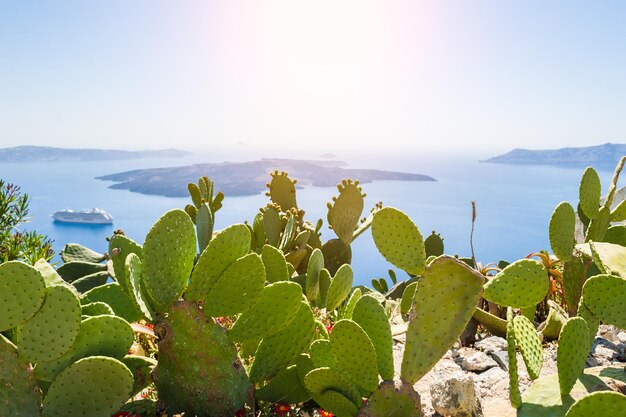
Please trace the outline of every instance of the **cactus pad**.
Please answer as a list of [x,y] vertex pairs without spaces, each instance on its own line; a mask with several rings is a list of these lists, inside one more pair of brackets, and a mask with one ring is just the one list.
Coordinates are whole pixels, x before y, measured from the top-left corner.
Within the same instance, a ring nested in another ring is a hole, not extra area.
[[586,306],[605,324],[612,324],[622,329],[626,328],[626,280],[615,276],[607,275],[598,275],[588,279],[585,283],[583,289],[583,298]]
[[385,258],[389,262],[395,266],[413,275],[420,275],[424,272],[426,256],[425,248],[422,236],[418,228],[408,216],[400,210],[390,207],[385,207],[377,212],[374,216],[372,226],[372,235],[375,243],[379,251]]
[[63,264],[57,269],[57,273],[61,276],[64,281],[71,283],[78,279],[83,277],[89,275],[99,272],[107,272],[107,264],[98,263],[80,262],[76,261]]
[[46,295],[45,282],[41,274],[33,267],[17,261],[10,261],[0,265],[0,331],[8,330],[21,324],[33,317],[42,306]]
[[105,260],[105,255],[94,251],[82,245],[75,243],[70,243],[65,245],[63,249],[60,253],[61,258],[65,264],[66,263],[77,261],[82,262],[99,263]]
[[235,340],[241,341],[259,339],[269,336],[277,332],[286,326],[293,319],[301,305],[302,295],[302,290],[300,286],[293,282],[276,282],[265,287],[259,300],[251,309],[240,315],[238,319],[231,329],[230,336]]
[[178,300],[186,286],[191,272],[196,254],[196,238],[194,225],[190,218],[183,210],[175,209],[164,214],[152,227],[146,237],[141,256],[144,269],[144,284],[147,292],[154,304],[153,309],[157,312],[166,311],[169,305]]
[[214,317],[228,316],[238,314],[247,310],[255,304],[259,299],[263,291],[266,278],[264,266],[260,256],[254,253],[252,253],[238,259],[227,268],[207,295],[204,304],[208,314]]
[[562,278],[563,286],[563,291],[567,305],[572,307],[575,313],[575,308],[578,304],[582,293],[582,288],[586,275],[586,269],[584,262],[580,257],[576,256],[563,264],[563,280]]
[[339,192],[339,196],[333,199],[333,203],[329,203],[328,216],[327,214],[328,223],[340,240],[347,245],[351,243],[361,215],[364,205],[364,197],[358,183],[349,179],[343,181],[337,187]]
[[509,382],[509,399],[512,406],[516,408],[520,407],[522,403],[521,395],[519,387],[519,379],[516,349],[514,315],[511,307],[507,307],[507,331],[506,335],[508,360]]
[[[415,317],[410,321],[407,332],[405,352],[403,358],[401,375],[406,382],[414,383],[429,371],[457,339],[471,318],[482,293],[482,286],[485,278],[480,274],[455,258],[447,256],[441,256],[432,261],[424,273],[418,284],[415,295],[415,299],[420,301],[415,304]],[[429,335],[425,342],[424,335]]]
[[584,370],[586,361],[590,347],[588,341],[589,327],[583,318],[579,317],[573,317],[568,320],[562,329],[559,339],[557,351],[557,363],[560,392],[562,396],[567,396]]
[[[118,409],[130,396],[133,384],[133,376],[127,367],[121,362],[115,359],[101,356],[94,356],[79,360],[66,369],[53,381],[43,402],[43,417],[65,417],[69,415],[97,417],[108,417]],[[95,383],[98,388],[93,388]]]
[[324,258],[321,249],[314,249],[309,259],[307,267],[305,292],[307,299],[311,302],[315,302],[319,292],[319,276],[321,271],[324,266]]
[[167,316],[162,317],[155,325],[155,332],[160,338],[158,344],[159,354],[158,363],[153,373],[154,382],[160,397],[169,415],[180,413],[193,416],[201,416],[232,417],[236,411],[242,409],[248,400],[248,393],[251,387],[243,365],[239,359],[234,344],[229,340],[226,330],[205,315],[197,304],[184,301],[179,301],[170,307]]
[[110,306],[116,315],[121,317],[130,322],[134,322],[139,320],[143,317],[135,305],[135,304],[118,283],[113,282],[90,290],[81,296],[83,304],[91,303],[100,301],[105,303]]
[[[614,244],[599,242],[588,243],[590,253],[595,263],[603,273],[608,274],[618,275],[626,280],[626,247]],[[587,245],[579,245],[583,252],[589,254],[587,251]]]
[[85,316],[108,315],[113,315],[114,313],[112,309],[111,309],[109,305],[103,302],[95,302],[91,303],[88,303],[81,306],[81,314]]
[[269,383],[255,391],[255,399],[276,403],[296,404],[305,402],[311,399],[311,396],[302,384],[296,365],[292,365],[282,371],[272,379]]
[[143,268],[142,263],[138,255],[134,253],[132,253],[127,256],[125,264],[125,272],[130,298],[136,308],[143,316],[143,318],[149,321],[153,321],[155,316],[147,300],[147,296],[144,292],[142,283],[143,273]]
[[606,207],[602,207],[598,212],[597,216],[590,221],[585,238],[585,241],[593,241],[595,242],[604,240],[604,237],[610,225],[611,221],[610,214],[610,210]]
[[583,298],[581,298],[578,308],[577,312],[577,316],[583,318],[587,324],[589,329],[588,342],[588,346],[592,346],[591,345],[596,336],[600,324],[600,320],[586,305]]
[[316,307],[321,309],[326,307],[326,302],[330,285],[331,285],[332,278],[329,271],[325,268],[322,268],[319,275],[319,292],[315,302]]
[[64,369],[72,363],[84,357],[101,355],[120,359],[124,357],[132,345],[134,340],[133,330],[125,320],[117,316],[105,315],[100,315],[85,319],[81,323],[79,333],[71,349],[59,358],[52,361],[38,363],[35,369],[35,375],[39,380],[51,381]]
[[542,301],[549,291],[550,285],[547,272],[544,266],[540,262],[529,259],[523,259],[512,263],[487,282],[484,288],[484,298],[503,306],[510,306],[516,308],[532,307]]
[[20,363],[16,346],[0,334],[0,415],[8,417],[17,416],[39,416],[40,410],[41,394],[38,388],[30,370],[30,365],[26,364]]
[[315,369],[306,374],[304,380],[307,390],[312,394],[314,399],[320,394],[329,390],[333,390],[338,392],[347,398],[351,403],[360,405],[362,401],[360,393],[356,385],[345,378],[336,370],[328,367],[324,367]]
[[403,292],[401,299],[400,308],[401,314],[408,314],[413,304],[415,294],[418,282],[413,282],[408,284]]
[[279,244],[282,227],[279,209],[276,205],[268,205],[263,211],[263,229],[269,245],[277,247]]
[[351,320],[340,320],[334,326],[330,336],[331,346],[331,350],[337,369],[341,371],[350,381],[361,387],[367,392],[371,392],[376,389],[378,382],[378,370],[376,352],[371,340],[365,331],[358,324]]
[[276,171],[271,174],[272,178],[271,182],[267,185],[269,190],[267,194],[271,199],[273,203],[277,204],[284,212],[288,211],[293,208],[297,208],[296,197],[295,180],[291,180],[286,172],[280,172]]
[[249,229],[243,224],[235,224],[219,232],[209,243],[207,247],[200,256],[192,274],[190,283],[185,294],[185,299],[193,301],[203,301],[229,265],[248,253],[250,249],[251,235]]
[[443,240],[440,235],[433,231],[424,241],[426,256],[428,257],[435,256],[435,257],[443,255],[444,251],[444,245]]
[[112,236],[109,242],[109,255],[111,258],[116,279],[120,284],[124,290],[130,294],[132,290],[130,286],[129,278],[126,273],[126,261],[129,255],[133,253],[140,256],[142,253],[142,247],[131,239],[124,235],[118,234]]
[[331,348],[330,341],[326,339],[318,339],[313,342],[310,347],[309,350],[310,357],[313,364],[316,368],[324,367],[328,367],[335,368],[335,362],[333,358]]
[[600,179],[596,171],[591,167],[587,167],[582,176],[579,190],[580,206],[583,212],[588,219],[594,219],[597,215],[599,210],[601,191],[601,184]]
[[151,373],[157,364],[157,361],[148,357],[136,355],[127,355],[120,359],[132,373],[134,377],[133,390],[132,388],[131,396],[135,395],[152,383]]
[[386,381],[382,382],[366,404],[359,410],[358,417],[421,417],[422,413],[421,400],[419,395],[411,385],[403,381]]
[[76,292],[74,288],[69,284],[63,280],[53,267],[44,259],[40,259],[32,266],[40,273],[44,279],[46,286],[57,285],[64,285]]
[[384,307],[377,299],[369,295],[364,295],[357,303],[353,312],[352,318],[366,333],[369,337],[375,349],[379,373],[384,380],[392,380],[394,375],[393,350],[393,345],[391,329]]
[[526,316],[516,316],[513,321],[515,339],[516,343],[520,348],[527,370],[531,380],[534,380],[538,378],[543,364],[543,351],[540,338],[532,322]]
[[333,276],[341,266],[345,264],[350,264],[352,259],[352,253],[351,246],[344,243],[339,239],[330,239],[323,244],[321,249],[324,257],[326,267]]
[[357,302],[362,296],[362,290],[359,288],[355,288],[349,298],[345,306],[342,316],[342,318],[348,319],[352,319],[353,312]]
[[339,307],[348,296],[352,288],[353,278],[353,271],[349,264],[343,264],[337,271],[331,282],[326,299],[326,307],[327,311],[332,311]]
[[288,281],[290,277],[288,272],[287,263],[284,254],[279,250],[269,245],[264,245],[261,254],[266,273],[266,279],[271,283],[281,281]]
[[617,416],[622,416],[626,415],[626,396],[623,394],[615,392],[595,392],[579,400],[571,406],[565,417]]
[[295,363],[298,357],[307,350],[311,342],[315,325],[312,311],[308,303],[301,301],[300,307],[291,322],[284,328],[278,332],[263,339],[260,344],[256,352],[254,361],[250,369],[250,377],[253,383],[271,379],[275,376],[282,370]]
[[573,208],[568,202],[561,202],[555,209],[550,220],[549,231],[550,243],[553,251],[556,256],[563,261],[567,261],[571,259],[575,241],[575,230],[576,216]]
[[79,332],[81,315],[81,309],[78,297],[71,291],[63,286],[53,286],[46,288],[46,296],[43,306],[30,320],[18,327],[18,344],[20,348],[20,357],[24,360],[31,362],[49,361],[57,358],[70,350]]
[[109,278],[108,272],[104,271],[84,276],[72,282],[72,286],[80,293],[86,292],[96,287],[106,284]]

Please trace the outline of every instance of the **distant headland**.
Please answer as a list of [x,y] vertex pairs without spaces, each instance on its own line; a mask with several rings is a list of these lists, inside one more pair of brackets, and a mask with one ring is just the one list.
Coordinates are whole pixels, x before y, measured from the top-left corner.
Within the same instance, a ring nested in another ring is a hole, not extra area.
[[539,150],[515,149],[505,154],[493,157],[480,162],[509,164],[538,165],[571,166],[570,167],[590,166],[613,169],[622,156],[626,155],[626,144],[619,144],[605,143],[607,144],[585,147],[573,147],[549,150]]
[[318,160],[264,159],[246,162],[208,163],[177,167],[134,170],[120,173],[97,177],[97,179],[118,182],[108,187],[114,189],[124,189],[144,194],[172,197],[187,197],[187,183],[196,181],[200,176],[207,176],[214,180],[221,191],[230,196],[254,195],[266,190],[266,184],[270,178],[269,173],[276,170],[289,172],[290,176],[298,180],[298,185],[308,185],[322,187],[337,185],[343,178],[359,179],[361,183],[368,183],[377,180],[416,181],[436,181],[431,177],[426,175],[369,169],[358,169],[346,168],[347,163],[339,161]]
[[191,155],[188,151],[174,149],[131,151],[108,149],[91,149],[65,148],[38,146],[18,146],[9,148],[0,148],[0,162],[66,162],[89,161],[124,160],[147,158],[177,158]]

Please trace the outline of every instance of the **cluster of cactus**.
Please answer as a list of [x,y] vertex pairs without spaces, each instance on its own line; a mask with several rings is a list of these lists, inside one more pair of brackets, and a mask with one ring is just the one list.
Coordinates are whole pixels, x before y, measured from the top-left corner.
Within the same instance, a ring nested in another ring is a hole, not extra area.
[[[339,194],[328,206],[328,224],[337,237],[321,243],[321,219],[313,226],[297,206],[295,182],[285,173],[274,172],[268,185],[271,201],[250,223],[235,224],[214,233],[215,216],[224,197],[207,177],[189,186],[193,205],[169,211],[152,226],[142,246],[119,231],[110,238],[108,254],[100,254],[76,244],[68,244],[62,252],[63,265],[56,269],[43,260],[32,266],[12,261],[0,266],[0,415],[71,415],[108,416],[117,411],[133,411],[136,415],[175,414],[228,417],[252,413],[266,404],[314,404],[340,417],[358,416],[397,417],[422,416],[420,399],[413,387],[455,343],[473,318],[494,334],[507,335],[511,401],[521,416],[583,416],[589,407],[617,416],[624,408],[624,395],[607,392],[587,394],[588,380],[625,380],[623,369],[584,370],[586,357],[600,321],[626,329],[626,248],[614,239],[626,234],[612,222],[626,217],[626,204],[608,212],[622,165],[618,167],[607,200],[601,205],[596,171],[588,169],[582,177],[580,213],[585,216],[585,241],[576,244],[572,206],[558,205],[549,227],[552,249],[562,263],[562,283],[567,309],[550,299],[550,314],[539,333],[533,320],[535,309],[553,289],[551,256],[544,260],[524,259],[493,269],[443,254],[443,240],[434,232],[425,239],[413,221],[402,211],[377,204],[366,219],[360,220],[365,198],[357,181],[345,180],[338,186]],[[375,288],[353,287],[350,243],[370,227],[375,246],[387,261],[410,277],[398,284],[391,269],[392,289],[381,279],[371,282]],[[397,308],[405,322],[406,343],[400,370],[394,369],[391,316]],[[541,336],[558,338],[558,376],[540,378],[543,356]],[[520,395],[516,354],[518,348],[534,386]],[[479,308],[486,302],[506,308],[506,320]],[[138,392],[155,389],[157,398],[138,400]]]

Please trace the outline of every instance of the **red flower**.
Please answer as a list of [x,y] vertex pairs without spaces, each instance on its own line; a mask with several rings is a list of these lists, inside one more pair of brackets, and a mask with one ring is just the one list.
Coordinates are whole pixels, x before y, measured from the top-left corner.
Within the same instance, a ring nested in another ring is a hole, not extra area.
[[328,324],[330,325],[325,326],[328,333],[330,334],[332,330],[333,326],[333,323]]
[[244,409],[242,409],[238,410],[235,414],[235,417],[245,417],[246,415],[246,413]]
[[325,410],[322,410],[321,408],[320,413],[321,417],[334,417],[334,414],[331,413]]
[[274,407],[274,412],[279,415],[287,415],[291,410],[291,406],[287,404],[277,403]]

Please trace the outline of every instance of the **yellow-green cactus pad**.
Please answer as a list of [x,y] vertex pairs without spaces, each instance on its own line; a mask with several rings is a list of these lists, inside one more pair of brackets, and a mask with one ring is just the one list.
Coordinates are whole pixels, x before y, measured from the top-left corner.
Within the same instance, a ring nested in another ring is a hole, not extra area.
[[393,346],[391,329],[385,309],[381,303],[375,298],[370,295],[365,295],[359,299],[353,312],[352,320],[356,322],[368,335],[375,349],[379,373],[383,380],[389,380],[393,379],[394,373],[393,350]]
[[105,284],[109,280],[109,276],[108,272],[104,271],[84,276],[72,282],[71,284],[79,293],[83,293],[88,291],[94,288]]
[[17,416],[38,416],[40,412],[41,394],[33,377],[29,364],[20,362],[17,349],[10,341],[0,334],[0,415],[8,417]]
[[167,310],[168,306],[178,300],[186,286],[193,267],[193,263],[196,255],[196,237],[194,225],[190,218],[183,210],[175,209],[166,213],[153,225],[145,239],[141,257],[144,268],[144,281],[145,288],[153,303],[153,308],[157,313]]
[[233,339],[238,341],[262,339],[277,332],[289,324],[296,314],[301,305],[302,295],[302,289],[297,283],[291,282],[276,282],[265,287],[259,300],[252,308],[240,315],[230,331],[230,335]]
[[293,208],[297,208],[296,195],[295,180],[291,180],[286,172],[280,172],[276,171],[272,173],[272,179],[268,186],[269,192],[266,194],[271,198],[272,202],[280,206],[281,210],[285,212]]
[[118,234],[112,236],[109,242],[109,255],[112,261],[115,277],[125,291],[126,291],[130,294],[132,290],[130,286],[129,278],[126,273],[126,261],[131,252],[141,257],[142,251],[142,247],[131,239],[124,235]]
[[314,399],[320,394],[329,390],[333,390],[339,392],[354,404],[360,405],[362,401],[359,391],[356,385],[343,377],[341,373],[334,369],[326,367],[321,368],[317,368],[307,373],[304,379],[305,385],[308,391],[312,394]]
[[20,357],[24,360],[34,363],[56,359],[71,349],[79,332],[81,316],[81,309],[78,297],[71,291],[63,286],[54,286],[46,288],[46,296],[43,306],[30,320],[18,327],[18,345],[20,349]]
[[371,392],[376,389],[378,382],[378,370],[376,352],[371,340],[365,331],[355,321],[343,319],[337,322],[334,326],[330,336],[331,350],[337,369],[341,371],[350,381],[364,389],[367,392]]
[[72,363],[85,357],[92,356],[106,356],[120,359],[124,357],[132,345],[134,340],[133,331],[128,322],[119,317],[110,315],[100,315],[87,318],[81,322],[79,333],[71,349],[59,358],[48,362],[39,362],[35,368],[35,375],[37,379],[51,381],[64,369]]
[[375,243],[379,251],[385,258],[389,262],[395,266],[413,275],[420,275],[424,272],[426,256],[425,248],[422,236],[418,228],[408,216],[400,210],[390,207],[385,207],[377,212],[374,216],[372,227],[372,235]]
[[531,307],[536,305],[544,299],[548,292],[550,287],[550,283],[546,269],[540,262],[530,259],[523,259],[512,263],[505,268],[487,282],[484,288],[484,298],[489,301],[494,302],[500,305],[518,308]]
[[44,400],[42,416],[47,417],[87,416],[92,417],[108,417],[120,407],[129,399],[133,385],[133,377],[131,372],[123,363],[116,359],[100,356],[94,356],[79,360],[63,371],[52,383]]
[[324,258],[321,249],[314,249],[309,259],[307,267],[305,291],[306,296],[310,303],[314,303],[319,293],[319,276],[321,271],[324,266]]
[[76,280],[85,276],[93,274],[99,272],[106,272],[107,268],[106,264],[98,263],[80,262],[76,261],[63,264],[57,269],[57,273],[67,282],[71,283]]
[[560,259],[564,261],[568,261],[572,258],[572,254],[575,243],[575,230],[576,216],[573,208],[568,202],[561,202],[555,209],[550,220],[549,231],[550,244],[555,255]]
[[60,253],[61,258],[65,264],[66,263],[76,261],[82,262],[99,263],[105,260],[105,255],[94,251],[82,245],[75,243],[67,243],[63,249]]
[[130,299],[134,304],[137,310],[141,312],[143,318],[150,322],[154,320],[155,315],[148,301],[147,294],[144,293],[143,284],[143,266],[141,260],[137,254],[132,253],[127,256],[125,264],[125,276],[126,276]]
[[612,324],[622,329],[626,328],[626,280],[612,275],[598,275],[588,279],[585,283],[583,289],[583,297],[585,305],[605,324]]
[[83,304],[98,302],[103,302],[109,305],[113,310],[116,315],[121,317],[130,322],[136,322],[142,318],[142,314],[128,295],[121,287],[121,285],[115,282],[113,282],[95,288],[83,294],[81,299]]
[[353,271],[349,264],[343,264],[337,271],[331,281],[326,300],[326,307],[327,311],[333,311],[341,305],[349,295],[352,288],[353,278]]
[[418,282],[412,282],[406,286],[401,298],[400,307],[401,314],[408,314],[413,304],[415,294]]
[[319,292],[315,302],[316,307],[321,309],[326,307],[326,302],[330,285],[331,285],[332,278],[330,272],[326,268],[322,268],[320,272],[319,279]]
[[615,209],[611,211],[611,220],[614,222],[618,222],[625,221],[626,219],[626,200],[624,200],[619,203]]
[[562,275],[563,289],[564,294],[567,305],[572,307],[575,312],[575,306],[578,305],[582,292],[582,288],[584,281],[586,278],[586,272],[587,268],[582,258],[577,256],[563,264],[563,271]]
[[598,213],[600,204],[601,188],[601,184],[600,179],[596,171],[591,167],[587,167],[582,176],[579,190],[580,206],[587,218],[594,219]]
[[341,393],[334,390],[328,390],[314,396],[313,398],[322,408],[338,417],[353,417],[358,411],[358,407]]
[[516,344],[519,346],[530,378],[533,380],[538,378],[543,364],[543,351],[540,338],[532,322],[526,316],[516,316],[513,321]]
[[602,272],[606,274],[618,275],[626,280],[626,247],[620,245],[602,242],[594,242],[584,245],[577,246],[582,250],[582,252],[592,257],[595,263]]
[[416,289],[415,299],[420,301],[415,303],[415,316],[410,321],[407,332],[405,352],[403,357],[401,375],[406,382],[415,383],[431,369],[443,355],[455,342],[471,318],[482,293],[482,287],[484,280],[482,275],[454,257],[444,255],[437,258],[427,267]]
[[299,308],[292,321],[286,327],[274,334],[263,339],[260,344],[256,352],[254,361],[250,369],[250,379],[256,383],[274,378],[280,371],[295,363],[300,354],[306,352],[312,340],[315,323],[314,317],[311,309],[307,302],[302,301]]
[[626,395],[615,392],[601,392],[592,393],[574,403],[567,413],[565,417],[587,417],[622,416],[626,415]]
[[288,281],[290,277],[288,271],[287,262],[283,253],[279,250],[269,245],[264,245],[261,254],[266,273],[266,278],[270,283],[282,281]]
[[352,240],[364,207],[364,198],[361,189],[358,184],[358,181],[354,182],[348,179],[343,181],[338,186],[339,196],[333,199],[333,203],[329,203],[328,216],[327,214],[328,223],[340,240],[349,245]]
[[43,276],[46,286],[57,285],[64,285],[76,292],[71,285],[64,281],[61,277],[51,265],[44,259],[40,259],[32,266]]
[[43,277],[35,268],[17,261],[10,261],[0,265],[0,331],[4,331],[20,325],[33,317],[42,306],[46,293],[46,285]]
[[606,233],[610,225],[611,221],[610,214],[610,210],[606,207],[602,207],[598,212],[597,216],[590,221],[585,238],[585,241],[603,241]]
[[109,305],[103,302],[92,302],[94,303],[89,303],[81,305],[81,315],[86,316],[109,315],[113,315],[114,313],[112,309],[111,309]]
[[512,406],[516,408],[520,407],[522,403],[521,393],[519,387],[519,378],[516,351],[515,331],[514,320],[514,315],[511,307],[507,307],[507,331],[506,335],[508,360],[509,382],[509,399]]
[[200,256],[192,274],[190,283],[185,294],[185,299],[192,301],[203,301],[209,293],[227,267],[234,262],[248,253],[250,249],[251,236],[248,228],[243,224],[236,224],[224,229],[217,234],[209,243],[207,247]]
[[297,365],[292,365],[279,373],[268,383],[255,391],[255,399],[273,403],[296,404],[306,402],[312,398],[304,386],[298,374]]
[[335,368],[336,366],[333,357],[331,349],[330,340],[324,339],[316,340],[310,345],[309,352],[310,357],[313,364],[316,368],[326,367]]
[[443,240],[440,235],[433,231],[424,241],[425,249],[427,258],[440,256],[444,254],[444,245]]
[[345,319],[351,319],[355,307],[357,302],[363,296],[361,288],[355,288],[349,298],[342,313],[341,317]]
[[420,396],[415,390],[412,385],[400,380],[395,381],[386,381],[382,382],[366,404],[359,410],[358,417],[419,417],[423,416]]
[[588,341],[589,328],[585,320],[580,317],[572,317],[567,321],[560,334],[557,351],[557,363],[560,391],[562,396],[567,396],[584,370],[586,361],[590,347]]
[[254,253],[251,253],[239,259],[226,268],[224,272],[210,291],[205,299],[204,306],[208,314],[214,317],[218,317],[234,315],[246,311],[258,301],[264,289],[266,278],[265,269],[260,256]]
[[589,329],[588,342],[588,346],[592,346],[591,345],[596,336],[600,324],[600,320],[586,305],[583,298],[581,297],[577,312],[577,316],[583,318],[587,324]]

